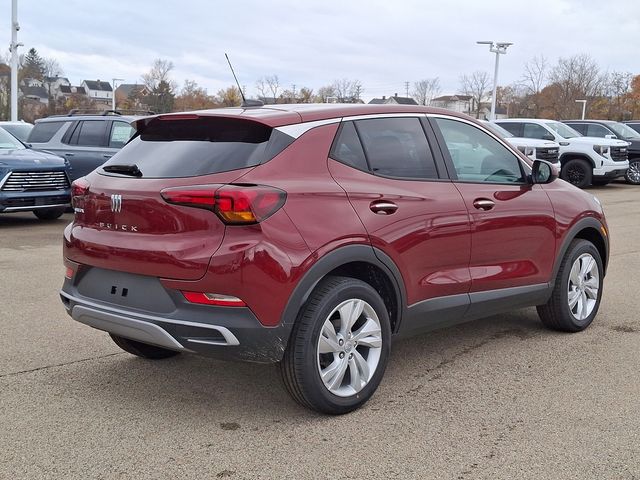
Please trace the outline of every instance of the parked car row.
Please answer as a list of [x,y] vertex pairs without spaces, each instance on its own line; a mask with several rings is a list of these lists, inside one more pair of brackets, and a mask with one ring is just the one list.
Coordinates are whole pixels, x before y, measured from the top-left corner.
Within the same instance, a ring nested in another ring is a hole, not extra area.
[[561,171],[561,178],[580,188],[584,188],[590,185],[606,185],[617,178],[624,177],[630,184],[640,184],[640,135],[629,127],[621,123],[589,120],[559,122],[551,120],[519,118],[515,119],[501,119],[494,122],[516,137],[530,139],[553,141],[559,145],[559,159]]
[[70,206],[71,182],[89,173],[113,156],[130,139],[135,129],[129,124],[137,117],[108,113],[97,115],[78,115],[71,112],[69,115],[53,116],[36,121],[35,126],[25,122],[0,122],[0,213],[31,211],[40,219],[50,220],[60,217]]

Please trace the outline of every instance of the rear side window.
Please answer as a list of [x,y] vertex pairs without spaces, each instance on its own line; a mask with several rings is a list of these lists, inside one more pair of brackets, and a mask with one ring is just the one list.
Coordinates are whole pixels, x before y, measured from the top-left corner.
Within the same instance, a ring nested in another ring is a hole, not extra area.
[[67,124],[71,122],[39,122],[35,124],[28,138],[28,143],[44,143],[50,141],[55,134],[59,131],[63,124]]
[[135,132],[135,130],[132,126],[125,122],[118,121],[114,121],[112,125],[109,141],[109,147],[114,148],[122,148]]
[[583,135],[586,135],[587,129],[587,125],[585,124],[579,124],[567,123],[570,127],[574,129]]
[[144,178],[189,177],[235,170],[257,165],[266,162],[284,150],[295,139],[277,130],[255,121],[231,118],[200,117],[196,119],[152,119],[147,125],[142,126],[139,133],[104,165],[136,165]]
[[499,123],[498,121],[498,125],[499,125],[516,137],[521,137],[523,136],[521,132],[522,132],[521,123]]
[[376,174],[393,177],[427,179],[437,179],[438,175],[434,160],[419,118],[382,118],[356,121],[355,125],[364,148],[371,170]]
[[354,126],[353,122],[346,122],[341,125],[341,128],[333,144],[330,156],[334,159],[360,170],[367,171],[368,167],[363,148]]
[[72,134],[69,144],[74,145],[94,147],[105,146],[105,133],[107,122],[95,120],[97,121],[81,121]]

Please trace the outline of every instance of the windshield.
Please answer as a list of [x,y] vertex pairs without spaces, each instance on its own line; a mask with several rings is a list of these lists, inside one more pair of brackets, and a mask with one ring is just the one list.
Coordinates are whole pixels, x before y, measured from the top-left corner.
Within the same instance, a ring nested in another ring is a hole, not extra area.
[[569,126],[559,122],[549,122],[545,124],[557,133],[557,134],[566,139],[578,137],[583,136],[579,132],[570,127]]
[[0,149],[25,149],[24,145],[12,135],[0,127]]
[[502,127],[496,124],[489,122],[483,122],[485,126],[502,138],[510,138],[514,137],[514,135]]
[[30,132],[33,127],[33,125],[25,123],[26,124],[12,124],[0,125],[2,128],[23,142],[25,142],[28,137]]
[[640,134],[628,126],[624,124],[616,122],[608,125],[614,132],[619,138],[626,139],[640,139]]

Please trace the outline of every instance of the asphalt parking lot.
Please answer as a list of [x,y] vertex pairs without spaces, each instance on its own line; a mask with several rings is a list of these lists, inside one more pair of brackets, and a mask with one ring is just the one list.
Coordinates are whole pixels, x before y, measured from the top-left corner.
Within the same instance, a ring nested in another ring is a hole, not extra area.
[[73,322],[65,313],[57,294],[64,272],[61,261],[61,232],[72,216],[45,225],[30,214],[0,216],[0,324],[0,479],[72,478],[157,478],[301,479],[305,478],[572,479],[640,479],[640,297],[640,188],[618,183],[591,190],[604,204],[613,241],[602,306],[594,324],[584,333],[570,335],[543,330],[534,309],[526,309],[395,343],[389,368],[377,393],[363,409],[343,417],[325,417],[296,406],[283,389],[275,366],[232,363],[187,356],[156,362],[138,359],[119,350],[105,334]]

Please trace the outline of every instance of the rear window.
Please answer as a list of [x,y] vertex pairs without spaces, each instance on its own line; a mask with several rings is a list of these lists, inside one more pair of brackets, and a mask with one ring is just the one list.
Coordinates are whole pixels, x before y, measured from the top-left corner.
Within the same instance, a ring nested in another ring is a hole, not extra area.
[[28,143],[44,143],[50,141],[53,136],[57,133],[64,123],[71,123],[69,122],[59,122],[38,122],[31,131],[31,132],[28,138]]
[[225,118],[201,118],[195,119],[183,119],[169,120],[153,119],[126,145],[103,166],[116,165],[136,165],[144,178],[189,177],[224,172],[254,166],[269,160],[286,148],[295,139],[270,127],[254,121]]

